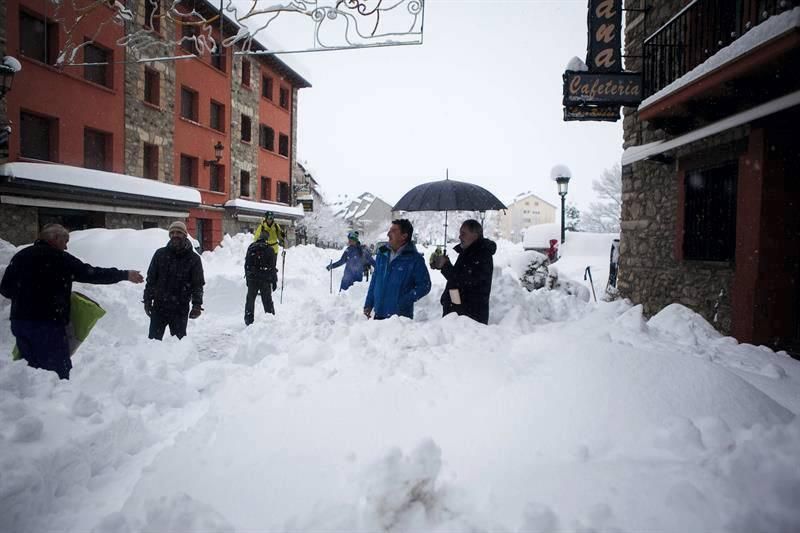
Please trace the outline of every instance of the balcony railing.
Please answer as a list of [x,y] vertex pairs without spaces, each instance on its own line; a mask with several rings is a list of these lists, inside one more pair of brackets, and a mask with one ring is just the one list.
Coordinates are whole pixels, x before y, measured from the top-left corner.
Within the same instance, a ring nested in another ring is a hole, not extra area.
[[645,96],[651,95],[682,76],[771,16],[800,5],[800,0],[694,0],[645,40],[643,49],[644,59],[643,71]]

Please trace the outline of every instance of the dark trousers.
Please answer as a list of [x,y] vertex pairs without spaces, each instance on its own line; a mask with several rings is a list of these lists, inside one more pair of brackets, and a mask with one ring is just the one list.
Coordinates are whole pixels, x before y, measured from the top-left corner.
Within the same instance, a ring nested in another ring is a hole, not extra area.
[[480,323],[488,324],[489,313],[488,306],[473,306],[469,307],[462,305],[455,305],[448,301],[443,303],[442,302],[443,311],[442,316],[446,316],[446,315],[454,312],[461,316],[466,316]]
[[162,340],[167,326],[169,326],[170,334],[180,339],[186,336],[189,309],[187,308],[180,310],[165,312],[166,311],[153,310],[150,317],[150,325],[148,338],[153,339]]
[[265,313],[275,314],[272,298],[272,287],[270,282],[254,281],[247,281],[247,288],[248,288],[245,305],[245,314],[244,318],[246,326],[254,323],[254,313],[256,297],[260,294]]
[[16,339],[16,343],[22,358],[26,360],[29,366],[56,372],[60,379],[69,379],[69,374],[72,367],[70,356],[69,342],[67,337],[66,326],[57,322],[21,320],[11,320],[11,330]]

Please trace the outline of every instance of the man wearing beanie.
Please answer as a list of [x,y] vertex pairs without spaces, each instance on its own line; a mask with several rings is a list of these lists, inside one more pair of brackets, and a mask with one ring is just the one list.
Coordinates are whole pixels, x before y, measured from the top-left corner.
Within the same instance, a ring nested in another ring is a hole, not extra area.
[[360,244],[358,231],[352,231],[348,233],[348,246],[343,253],[341,259],[326,266],[327,270],[335,269],[342,265],[345,265],[345,269],[340,286],[340,291],[346,290],[356,282],[362,281],[365,267],[374,266],[375,262],[370,253]]
[[176,221],[169,226],[169,241],[166,246],[157,250],[152,258],[147,274],[143,301],[146,314],[150,317],[149,338],[161,340],[168,325],[171,335],[181,338],[186,335],[188,318],[197,319],[202,311],[204,277],[201,258],[193,249],[188,237],[188,231],[184,222]]

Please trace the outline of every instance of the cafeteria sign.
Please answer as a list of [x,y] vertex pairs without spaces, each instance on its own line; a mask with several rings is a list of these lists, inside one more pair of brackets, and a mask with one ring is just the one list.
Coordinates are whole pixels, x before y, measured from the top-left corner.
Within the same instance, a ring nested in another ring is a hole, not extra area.
[[622,17],[622,0],[589,0],[587,24],[589,31],[585,71],[567,70],[563,76],[564,121],[581,120],[614,121],[619,120],[621,106],[637,106],[643,98],[643,83],[640,73],[623,72],[621,49]]

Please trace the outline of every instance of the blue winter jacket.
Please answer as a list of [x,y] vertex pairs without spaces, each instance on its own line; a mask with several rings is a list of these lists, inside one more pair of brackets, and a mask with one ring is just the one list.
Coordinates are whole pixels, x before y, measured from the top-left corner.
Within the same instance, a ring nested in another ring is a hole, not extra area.
[[329,268],[337,268],[345,263],[345,270],[341,281],[340,290],[346,290],[356,282],[363,280],[363,270],[366,265],[374,266],[375,262],[368,250],[366,248],[358,246],[348,246],[345,250],[340,260],[331,264]]
[[371,280],[364,308],[372,308],[375,313],[375,318],[382,319],[394,315],[398,315],[413,318],[413,306],[416,301],[428,294],[431,288],[431,283],[429,273],[423,257],[416,249],[413,243],[409,243],[395,259],[390,264],[390,256],[391,250],[386,244],[377,250],[375,271]]

